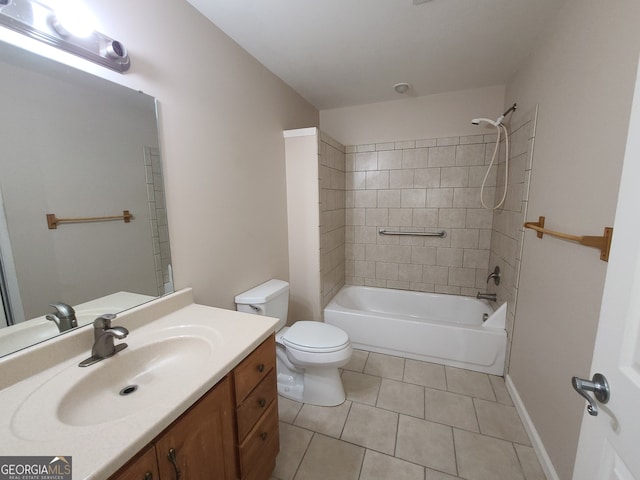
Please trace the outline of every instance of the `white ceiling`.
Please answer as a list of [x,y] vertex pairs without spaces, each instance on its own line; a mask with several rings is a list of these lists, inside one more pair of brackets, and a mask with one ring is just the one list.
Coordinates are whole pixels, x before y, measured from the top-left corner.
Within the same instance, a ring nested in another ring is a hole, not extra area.
[[408,0],[187,0],[196,8],[258,60],[320,110],[399,99],[392,85],[401,82],[409,82],[414,87],[408,94],[417,96],[497,85],[504,85],[533,48],[535,41],[564,0],[434,0],[418,5]]

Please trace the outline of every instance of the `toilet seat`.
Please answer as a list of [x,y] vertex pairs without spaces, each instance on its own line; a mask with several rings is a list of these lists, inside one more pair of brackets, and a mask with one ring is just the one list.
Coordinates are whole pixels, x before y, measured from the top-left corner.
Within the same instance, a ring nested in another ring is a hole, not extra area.
[[350,343],[347,333],[341,329],[331,325],[315,321],[298,321],[284,332],[282,336],[282,343],[287,347],[301,352],[314,353],[330,353],[339,351],[348,347]]

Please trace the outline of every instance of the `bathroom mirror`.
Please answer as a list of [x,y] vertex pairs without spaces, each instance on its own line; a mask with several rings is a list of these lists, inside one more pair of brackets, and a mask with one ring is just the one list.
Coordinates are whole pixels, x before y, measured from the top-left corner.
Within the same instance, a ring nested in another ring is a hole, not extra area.
[[[58,63],[0,41],[0,207],[0,286],[2,302],[0,310],[0,356],[59,334],[58,326],[44,317],[55,310],[49,304],[63,302],[76,308],[79,325],[89,323],[99,314],[118,312],[171,291],[170,256],[156,117],[155,98]],[[94,222],[60,223],[52,230],[47,223],[46,214],[53,214],[59,219],[100,218]],[[130,211],[131,220],[101,218],[123,216],[124,211]]]

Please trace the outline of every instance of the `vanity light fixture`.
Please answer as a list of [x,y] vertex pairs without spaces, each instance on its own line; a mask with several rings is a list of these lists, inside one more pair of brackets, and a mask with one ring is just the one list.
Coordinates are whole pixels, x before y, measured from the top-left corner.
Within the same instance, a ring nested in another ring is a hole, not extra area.
[[[127,51],[122,43],[96,31],[92,27],[86,28],[93,22],[85,16],[79,18],[78,14],[88,9],[78,6],[77,2],[66,0],[55,2],[45,0],[0,0],[0,25],[88,60],[121,73],[127,71],[130,67],[130,59]],[[55,3],[65,5],[62,11],[54,7]],[[70,9],[69,2],[73,4]]]

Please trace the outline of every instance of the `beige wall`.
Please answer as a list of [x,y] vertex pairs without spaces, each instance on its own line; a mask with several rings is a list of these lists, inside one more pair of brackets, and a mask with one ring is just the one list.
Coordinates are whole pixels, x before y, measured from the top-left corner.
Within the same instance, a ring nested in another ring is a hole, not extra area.
[[288,279],[286,200],[283,130],[318,125],[318,111],[249,55],[183,0],[169,2],[110,0],[88,0],[87,4],[101,21],[103,32],[123,42],[132,57],[132,68],[127,74],[120,75],[56,52],[50,54],[87,70],[157,97],[159,101],[161,147],[165,169],[169,225],[176,288],[194,287],[196,301],[206,304],[234,308],[233,295],[273,277]]
[[321,314],[320,250],[320,222],[318,176],[318,132],[316,128],[285,131],[286,176],[289,253],[289,277],[290,281],[289,324],[301,319],[310,320],[320,320]]
[[480,127],[471,125],[471,119],[478,117],[496,117],[502,112],[504,100],[504,85],[484,88],[417,97],[407,96],[395,101],[326,110],[320,112],[321,129],[344,145],[359,145],[420,139],[472,135],[478,135]]
[[[608,2],[568,0],[531,56],[507,85],[506,104],[516,101],[525,110],[539,104],[528,219],[533,220],[544,214],[548,228],[576,234],[602,234],[603,228],[613,223],[640,40],[637,20],[640,16],[640,3],[635,0]],[[526,231],[517,312],[511,359],[510,373],[560,478],[571,479],[581,420],[585,403],[570,387],[571,375],[588,377],[607,264],[599,259],[599,251],[548,237],[539,240],[532,231]]]
[[324,307],[344,284],[345,274],[345,155],[343,146],[316,128],[285,131],[287,200],[289,247],[290,304],[289,309],[289,323],[299,320],[322,320]]

